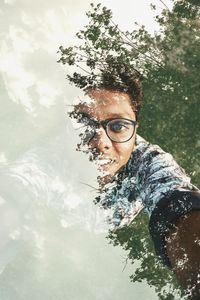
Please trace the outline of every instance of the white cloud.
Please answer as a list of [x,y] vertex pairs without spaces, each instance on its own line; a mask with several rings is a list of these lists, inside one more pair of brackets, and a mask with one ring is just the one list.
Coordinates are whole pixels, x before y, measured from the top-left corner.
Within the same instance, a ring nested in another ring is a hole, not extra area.
[[9,4],[12,5],[17,1],[15,0],[4,0],[5,4]]

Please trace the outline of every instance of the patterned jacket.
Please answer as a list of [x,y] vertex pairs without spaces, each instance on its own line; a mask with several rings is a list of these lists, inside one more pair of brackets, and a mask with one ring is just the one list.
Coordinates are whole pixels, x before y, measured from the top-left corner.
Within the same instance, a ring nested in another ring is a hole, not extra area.
[[103,207],[110,210],[109,221],[113,230],[129,224],[143,208],[150,215],[149,227],[154,243],[157,254],[162,257],[165,264],[170,265],[165,252],[165,239],[169,230],[179,217],[194,209],[200,209],[200,194],[197,187],[190,183],[190,179],[185,172],[176,162],[170,154],[163,151],[159,146],[150,144],[144,139],[137,135],[136,142],[136,146],[126,166],[115,178],[112,184],[106,187],[103,193],[97,198],[97,202]]

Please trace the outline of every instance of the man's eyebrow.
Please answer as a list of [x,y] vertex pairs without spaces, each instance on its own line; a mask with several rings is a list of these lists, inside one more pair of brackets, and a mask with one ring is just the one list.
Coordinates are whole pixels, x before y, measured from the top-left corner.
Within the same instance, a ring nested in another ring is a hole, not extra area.
[[126,118],[133,119],[133,117],[128,113],[111,113],[110,115],[109,113],[109,118],[107,119],[112,118]]
[[[134,119],[127,113],[110,113],[108,117],[105,119],[120,118],[127,118]],[[81,111],[77,112],[77,117],[81,119],[82,118],[87,118],[91,120],[96,121],[97,119],[90,114],[86,112],[82,112]]]
[[127,114],[117,113],[113,113],[109,114],[111,118],[122,118],[126,116],[127,116]]

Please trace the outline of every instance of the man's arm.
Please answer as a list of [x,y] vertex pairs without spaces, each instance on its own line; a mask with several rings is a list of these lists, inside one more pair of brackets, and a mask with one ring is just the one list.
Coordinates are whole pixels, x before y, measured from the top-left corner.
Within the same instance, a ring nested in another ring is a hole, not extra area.
[[180,218],[176,223],[175,228],[170,231],[169,236],[167,240],[166,247],[168,257],[172,266],[172,269],[176,275],[180,283],[187,292],[190,293],[189,299],[200,299],[200,210],[195,210],[197,211],[192,211],[186,215]]

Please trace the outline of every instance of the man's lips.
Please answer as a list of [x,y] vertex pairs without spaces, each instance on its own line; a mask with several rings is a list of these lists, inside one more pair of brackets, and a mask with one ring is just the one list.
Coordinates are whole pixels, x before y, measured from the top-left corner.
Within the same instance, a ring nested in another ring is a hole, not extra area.
[[113,157],[113,158],[96,153],[90,153],[90,155],[89,160],[92,161],[101,168],[106,167],[107,165],[107,167],[115,164],[119,164],[118,163],[119,160],[115,157]]
[[100,166],[112,165],[113,164],[117,163],[117,160],[116,159],[106,158],[99,158],[95,159],[96,163]]

